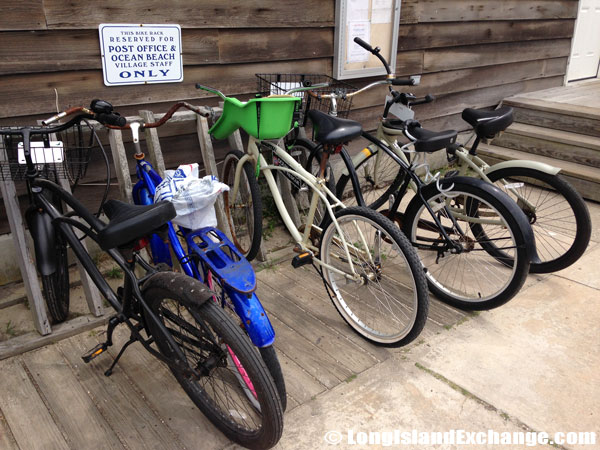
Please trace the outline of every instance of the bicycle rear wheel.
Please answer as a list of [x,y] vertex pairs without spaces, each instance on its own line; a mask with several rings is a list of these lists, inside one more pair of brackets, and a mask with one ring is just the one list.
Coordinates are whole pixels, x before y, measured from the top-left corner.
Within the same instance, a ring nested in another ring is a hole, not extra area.
[[510,167],[488,173],[490,180],[517,202],[528,218],[534,230],[537,250],[541,263],[531,263],[530,273],[550,273],[566,268],[578,260],[583,254],[589,243],[591,235],[591,221],[588,209],[582,198],[569,183],[559,176],[528,168]]
[[[417,337],[425,325],[428,309],[428,295],[423,271],[415,251],[400,230],[387,219],[375,211],[362,207],[350,207],[337,212],[336,217],[339,230],[332,221],[322,235],[320,255],[322,262],[334,268],[322,266],[324,279],[333,292],[331,299],[342,318],[360,335],[377,344],[395,347],[408,344]],[[351,275],[350,260],[360,280],[350,280],[339,272]],[[347,255],[342,242],[347,242],[349,250]]]
[[[232,191],[224,192],[223,196],[226,214],[231,232],[233,242],[242,254],[250,261],[256,257],[260,248],[262,229],[262,203],[258,184],[251,162],[245,162],[240,173],[239,188],[235,199]],[[235,179],[236,169],[240,160],[244,155],[240,150],[231,150],[224,159],[222,173],[222,180],[233,190]]]
[[234,442],[252,449],[267,449],[275,445],[281,437],[283,425],[283,414],[277,390],[265,366],[246,335],[214,301],[210,300],[200,303],[199,298],[204,300],[208,290],[198,281],[184,275],[164,272],[155,275],[144,285],[144,299],[178,345],[172,348],[158,326],[146,315],[146,322],[160,352],[171,360],[183,362],[190,369],[183,371],[170,367],[175,377],[190,398],[212,423]]
[[[440,299],[456,307],[467,309],[490,309],[504,304],[516,295],[526,279],[530,264],[528,240],[533,241],[533,235],[523,214],[509,198],[491,185],[472,178],[452,177],[440,181],[440,186],[446,192],[440,192],[435,182],[425,186],[421,190],[424,198],[434,212],[452,241],[460,245],[461,250],[457,252],[451,249],[419,196],[415,196],[409,205],[403,219],[403,230],[417,249],[423,265],[426,269],[426,275],[430,290]],[[493,246],[502,253],[502,257],[490,253],[488,246]]]

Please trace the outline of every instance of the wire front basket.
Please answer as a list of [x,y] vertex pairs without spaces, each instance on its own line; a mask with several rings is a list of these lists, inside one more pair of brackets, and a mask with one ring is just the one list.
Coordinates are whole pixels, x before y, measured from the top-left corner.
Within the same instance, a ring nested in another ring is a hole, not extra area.
[[[51,180],[68,179],[73,183],[84,177],[89,163],[92,147],[98,145],[96,135],[88,122],[78,122],[67,129],[51,135],[35,133],[35,129],[31,130],[30,147],[30,153],[40,176]],[[25,160],[23,146],[23,136],[19,127],[2,127],[2,134],[0,138],[0,179],[5,180],[11,179],[17,181],[26,179],[27,167]],[[41,126],[39,130],[48,130]]]
[[[258,87],[258,92],[261,96],[278,95],[283,95],[289,90],[301,87],[307,87],[322,83],[328,83],[329,86],[312,90],[317,93],[327,94],[333,92],[344,94],[353,92],[358,89],[350,85],[323,74],[256,74]],[[305,126],[307,116],[306,112],[311,109],[320,110],[327,113],[329,112],[331,103],[329,99],[317,99],[304,92],[298,92],[291,94],[302,98],[302,104],[300,110],[299,122],[301,126]],[[341,98],[337,100],[337,116],[343,118],[347,117],[351,108],[352,98]]]

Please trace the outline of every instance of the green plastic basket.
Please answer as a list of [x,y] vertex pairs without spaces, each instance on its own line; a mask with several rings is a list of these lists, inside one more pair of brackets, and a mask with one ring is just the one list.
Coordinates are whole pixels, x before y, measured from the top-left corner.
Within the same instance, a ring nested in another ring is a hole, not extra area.
[[293,116],[301,101],[301,98],[289,96],[250,99],[248,102],[242,102],[234,98],[227,97],[224,102],[223,111],[221,116],[209,131],[216,139],[224,139],[241,127],[248,134],[259,139],[278,139],[286,135],[292,127]]

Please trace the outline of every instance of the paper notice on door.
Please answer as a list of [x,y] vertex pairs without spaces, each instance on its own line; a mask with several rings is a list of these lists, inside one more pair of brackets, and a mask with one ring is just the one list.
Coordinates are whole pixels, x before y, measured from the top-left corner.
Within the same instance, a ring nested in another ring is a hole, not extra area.
[[372,9],[371,23],[375,24],[382,23],[391,23],[392,19],[393,0],[373,0]]
[[369,21],[369,0],[348,0],[347,7],[347,22],[364,21]]
[[358,37],[368,43],[370,39],[370,22],[366,21],[360,22],[352,22],[348,23],[348,39],[347,58],[346,56],[347,63],[365,62],[369,60],[370,53],[354,42],[354,38]]

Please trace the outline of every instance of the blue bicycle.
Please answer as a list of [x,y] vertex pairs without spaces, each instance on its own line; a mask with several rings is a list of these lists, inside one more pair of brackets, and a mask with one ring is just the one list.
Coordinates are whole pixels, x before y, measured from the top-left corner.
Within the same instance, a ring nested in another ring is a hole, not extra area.
[[[192,230],[168,222],[168,244],[157,235],[152,235],[148,245],[154,265],[160,265],[169,270],[173,268],[171,250],[185,273],[205,283],[215,293],[214,300],[237,317],[240,324],[257,348],[275,383],[284,412],[287,404],[285,383],[278,358],[273,346],[275,333],[266,313],[256,294],[256,276],[251,265],[224,233],[213,227]],[[146,160],[139,141],[139,130],[158,127],[167,122],[176,110],[183,107],[203,116],[210,116],[210,110],[183,102],[174,105],[159,121],[152,123],[132,122],[122,127],[110,126],[110,128],[131,129],[135,148],[136,170],[138,180],[132,191],[134,203],[140,205],[149,205],[154,203],[156,188],[163,180],[150,163]],[[256,391],[241,369],[240,381],[250,400],[256,399]],[[181,240],[186,241],[187,251],[182,244]]]

